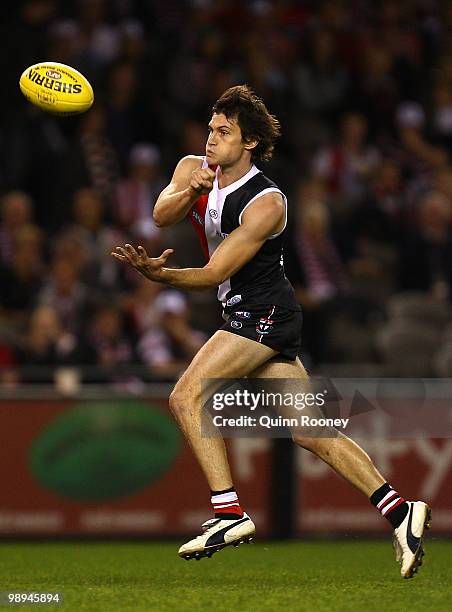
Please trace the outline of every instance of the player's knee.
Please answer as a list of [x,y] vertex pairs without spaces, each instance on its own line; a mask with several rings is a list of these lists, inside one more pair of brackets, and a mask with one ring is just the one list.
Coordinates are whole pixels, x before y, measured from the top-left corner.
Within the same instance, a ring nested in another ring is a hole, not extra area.
[[169,407],[175,418],[181,417],[187,408],[187,403],[185,393],[180,388],[179,390],[176,385],[169,397]]
[[171,411],[176,419],[182,418],[188,414],[193,414],[193,408],[198,405],[198,398],[194,395],[193,391],[178,383],[170,395],[169,400],[169,406]]

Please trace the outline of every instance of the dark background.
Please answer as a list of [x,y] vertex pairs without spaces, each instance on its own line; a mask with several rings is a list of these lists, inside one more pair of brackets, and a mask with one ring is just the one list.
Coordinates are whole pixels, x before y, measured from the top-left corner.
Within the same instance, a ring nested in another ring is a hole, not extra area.
[[[203,265],[201,253],[188,222],[167,230],[158,230],[152,223],[152,205],[183,154],[203,154],[211,105],[229,85],[249,83],[281,121],[283,134],[271,163],[261,167],[289,197],[290,216],[284,265],[304,309],[303,359],[309,370],[348,375],[450,375],[450,343],[447,327],[450,319],[452,170],[450,163],[452,140],[452,10],[450,3],[430,0],[393,2],[185,1],[134,0],[61,2],[47,0],[2,4],[1,37],[3,50],[0,107],[0,343],[1,385],[53,380],[53,371],[37,374],[34,366],[83,364],[85,381],[138,383],[149,378],[167,380],[176,376],[221,322],[214,295],[202,293],[186,295],[145,282],[110,258],[111,247],[126,241],[145,244],[152,255],[167,247],[174,247],[173,265]],[[18,89],[18,78],[27,65],[46,60],[64,62],[82,71],[94,85],[95,104],[87,114],[69,118],[52,117],[27,103]]]

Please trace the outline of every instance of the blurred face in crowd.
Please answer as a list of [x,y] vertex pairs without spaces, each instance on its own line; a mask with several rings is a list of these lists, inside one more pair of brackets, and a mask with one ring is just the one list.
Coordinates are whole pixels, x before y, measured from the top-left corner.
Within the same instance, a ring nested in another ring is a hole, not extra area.
[[74,195],[74,216],[78,224],[90,230],[94,230],[98,228],[102,221],[103,205],[101,198],[91,189],[81,189]]
[[2,221],[5,226],[12,229],[19,227],[30,222],[31,219],[32,207],[30,198],[24,193],[16,190],[5,195],[2,201],[1,214]]
[[435,235],[439,236],[446,235],[450,226],[452,217],[451,203],[449,199],[442,194],[434,191],[426,195],[420,203],[419,216],[420,228],[433,236]]
[[447,197],[452,201],[452,170],[449,168],[443,168],[436,172],[435,179],[435,186],[437,190]]
[[105,129],[106,121],[106,117],[104,109],[98,105],[93,108],[88,112],[84,114],[81,123],[80,128],[82,135],[98,136],[104,133]]
[[106,339],[113,340],[117,339],[121,334],[121,320],[118,312],[111,308],[105,308],[98,313],[94,321],[95,330],[99,335]]
[[138,21],[132,24],[130,23],[123,29],[122,36],[121,46],[124,56],[133,61],[138,60],[144,55],[146,48],[144,33],[144,29]]
[[383,161],[376,176],[376,186],[383,190],[392,191],[396,191],[400,188],[401,184],[401,175],[399,166],[396,163],[389,159]]
[[300,211],[310,204],[325,201],[326,191],[324,184],[321,180],[313,178],[301,183],[298,189],[297,201]]
[[62,260],[57,260],[53,267],[53,281],[56,289],[59,293],[64,294],[71,293],[77,280],[78,272],[76,265],[69,260],[64,259]]
[[58,315],[54,309],[48,306],[42,306],[35,309],[30,320],[30,335],[40,335],[38,336],[51,340],[55,340],[59,335],[61,331],[61,324]]
[[314,41],[314,57],[315,63],[318,67],[322,68],[326,66],[335,59],[335,42],[331,33],[326,30],[320,30],[316,35]]
[[301,215],[303,231],[311,238],[314,239],[325,237],[327,233],[329,225],[329,211],[326,205],[320,202],[316,202],[308,205],[301,211]]
[[115,67],[110,77],[110,84],[109,88],[111,97],[116,99],[120,98],[121,100],[130,98],[135,92],[137,84],[137,78],[134,66],[130,62],[125,62]]
[[365,73],[367,74],[369,82],[377,82],[382,81],[387,77],[391,70],[393,60],[389,50],[382,46],[372,45],[365,51],[364,57]]
[[63,236],[56,244],[55,253],[56,257],[70,260],[76,269],[80,271],[88,257],[88,255],[84,249],[80,240],[71,236]]
[[14,238],[14,249],[12,259],[12,264],[14,269],[19,276],[23,278],[34,276],[41,263],[42,253],[42,234],[39,229],[34,226],[26,225],[19,229]]
[[252,149],[253,143],[245,144],[242,139],[242,135],[240,127],[236,119],[231,117],[227,118],[223,113],[217,114],[214,113],[209,124],[209,134],[206,146],[206,159],[209,164],[218,164],[223,167],[227,167],[235,164],[246,155],[250,155],[249,151]]
[[159,172],[159,165],[158,161],[152,162],[151,160],[139,159],[131,160],[130,165],[130,176],[136,180],[140,182],[146,182],[150,183],[158,176]]
[[86,0],[79,3],[80,8],[79,17],[80,21],[84,24],[86,28],[90,30],[92,28],[106,20],[105,18],[106,6],[105,0]]
[[343,139],[346,144],[357,146],[361,145],[364,141],[367,135],[367,124],[366,120],[362,115],[355,113],[351,113],[346,115],[343,121],[342,127]]

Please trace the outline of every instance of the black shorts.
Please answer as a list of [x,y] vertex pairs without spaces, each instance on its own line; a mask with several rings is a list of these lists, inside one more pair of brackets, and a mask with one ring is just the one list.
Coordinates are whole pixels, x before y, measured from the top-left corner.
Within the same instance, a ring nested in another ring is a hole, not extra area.
[[255,341],[265,345],[279,352],[280,357],[294,361],[301,351],[301,339],[302,315],[301,310],[291,310],[275,305],[253,305],[241,304],[234,307],[225,309],[223,316],[227,321],[221,329]]

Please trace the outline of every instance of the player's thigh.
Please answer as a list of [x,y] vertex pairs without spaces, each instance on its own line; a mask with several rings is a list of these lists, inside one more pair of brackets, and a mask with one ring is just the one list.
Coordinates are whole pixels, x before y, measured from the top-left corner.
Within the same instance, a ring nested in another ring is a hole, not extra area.
[[[312,393],[308,375],[298,356],[295,361],[279,359],[273,359],[263,364],[254,370],[248,375],[248,379],[267,379],[266,388],[273,393],[281,393],[286,397],[289,393],[295,398],[300,398],[300,394]],[[289,404],[276,407],[279,413],[287,417],[298,416],[297,412],[293,413],[294,409]],[[262,383],[256,383],[256,388],[260,391]]]
[[[198,397],[201,393],[201,382],[207,379],[242,378],[272,358],[277,352],[269,347],[254,341],[226,331],[219,330],[208,340],[198,352],[176,385],[172,395],[173,400],[182,394],[191,397]],[[214,387],[209,388],[213,393]]]
[[[298,398],[299,403],[303,401],[301,397],[304,393],[312,395],[312,390],[306,370],[298,357],[295,361],[283,360],[272,360],[256,368],[247,378],[256,379],[272,379],[270,386],[271,391],[283,393],[286,398],[286,393],[291,393],[294,398]],[[335,431],[328,427],[313,427],[301,425],[300,414],[317,419],[323,419],[324,415],[316,404],[311,401],[300,410],[300,404],[295,401],[276,407],[276,412],[285,418],[293,420],[297,425],[289,427],[293,440],[298,444],[312,451],[335,435]]]
[[295,361],[283,360],[271,360],[259,366],[248,375],[249,378],[289,378],[302,379],[307,381],[309,378],[307,372],[298,356]]

